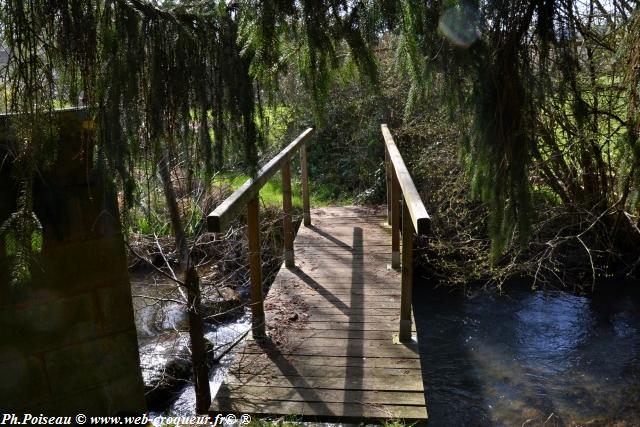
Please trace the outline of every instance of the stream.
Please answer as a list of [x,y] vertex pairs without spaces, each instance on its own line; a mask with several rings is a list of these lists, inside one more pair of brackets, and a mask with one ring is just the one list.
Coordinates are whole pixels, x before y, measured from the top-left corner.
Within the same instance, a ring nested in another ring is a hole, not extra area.
[[[208,327],[205,336],[208,340],[219,345],[231,343],[240,335],[245,332],[249,331],[251,324],[249,311],[247,309],[245,314],[238,319],[226,323],[216,328]],[[187,416],[192,416],[195,411],[195,389],[190,386],[184,388],[180,393],[168,412],[178,415]],[[219,364],[211,369],[210,376],[210,387],[212,397],[216,395],[228,371],[228,368],[234,359],[234,354],[231,352],[222,357]]]
[[[134,274],[130,277],[143,380],[145,384],[147,401],[151,418],[164,413],[179,416],[192,416],[195,411],[195,393],[191,381],[191,362],[189,348],[188,321],[182,295],[174,283],[150,274]],[[220,358],[219,363],[210,365],[210,386],[212,397],[216,394],[234,357],[232,351],[227,351],[229,347],[250,330],[250,311],[238,306],[247,298],[245,289],[239,289],[239,293],[226,289],[221,296],[210,288],[204,287],[202,305],[205,314],[232,311],[229,315],[217,321],[205,321],[204,325],[205,337],[213,346],[212,358]]]
[[468,295],[453,294],[446,290],[432,290],[425,284],[415,283],[414,306],[430,426],[614,425],[619,426],[640,426],[640,295],[622,287],[592,296],[582,296],[559,291],[521,289],[499,295],[481,291]]
[[[578,425],[601,426],[640,426],[640,293],[623,286],[587,297],[555,290],[512,289],[504,294],[479,290],[469,294],[442,289],[433,289],[417,281],[414,287],[414,312],[420,349],[430,426],[567,426]],[[134,298],[143,370],[146,382],[159,366],[165,365],[177,346],[183,360],[189,336],[184,332],[176,332],[185,320],[179,307],[165,306],[159,322],[157,308],[140,305],[140,298]],[[217,347],[233,341],[250,328],[249,310],[242,309],[239,315],[214,325],[206,324],[206,337]],[[153,409],[152,414],[166,413],[189,416],[194,413],[195,401],[193,387],[186,382],[173,391],[165,409]],[[210,386],[214,397],[234,357],[231,351],[211,371]]]

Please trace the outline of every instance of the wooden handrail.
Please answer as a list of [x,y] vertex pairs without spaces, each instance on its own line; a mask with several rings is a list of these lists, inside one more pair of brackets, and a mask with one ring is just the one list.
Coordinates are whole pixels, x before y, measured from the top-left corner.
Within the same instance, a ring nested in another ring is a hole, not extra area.
[[430,218],[423,203],[396,145],[386,124],[382,124],[381,128],[385,143],[387,153],[392,166],[401,189],[404,200],[409,210],[414,229],[417,234],[424,234],[428,233],[430,225]]
[[308,191],[308,171],[306,145],[305,140],[313,133],[313,128],[308,128],[271,160],[259,170],[255,178],[249,179],[211,213],[207,217],[207,224],[209,232],[222,232],[236,215],[238,211],[246,205],[247,209],[247,230],[249,251],[248,256],[249,260],[251,284],[252,333],[254,338],[259,339],[266,337],[264,306],[264,297],[262,287],[262,266],[260,248],[259,202],[259,191],[278,169],[282,171],[283,203],[284,255],[285,265],[288,269],[294,267],[292,208],[290,161],[292,155],[299,149],[302,173],[302,181],[304,221],[305,227],[310,225],[310,211]]
[[[224,231],[237,214],[237,212],[245,206],[249,200],[259,193],[259,191],[274,174],[281,167],[282,163],[290,159],[291,155],[303,145],[306,140],[313,132],[313,128],[308,128],[298,136],[298,137],[258,171],[255,178],[250,178],[212,212],[207,217],[207,227],[209,232],[220,232]],[[303,162],[303,179],[307,175],[306,170],[306,161]],[[308,204],[308,194],[305,194],[303,198]],[[303,189],[307,187],[306,181],[303,185]],[[304,206],[306,213],[309,207]],[[306,159],[306,152],[304,158]]]
[[[392,258],[391,267],[396,268],[402,266],[401,272],[402,278],[400,310],[400,325],[398,337],[399,342],[408,342],[412,339],[411,334],[412,324],[411,315],[413,276],[413,242],[414,232],[418,234],[426,234],[430,227],[430,218],[396,145],[386,124],[382,124],[381,128],[385,144],[385,160],[388,213],[388,221],[392,229]],[[402,227],[402,261],[400,258],[399,235]],[[400,225],[400,210],[402,210],[402,225]],[[400,195],[402,195],[402,207],[400,203]]]

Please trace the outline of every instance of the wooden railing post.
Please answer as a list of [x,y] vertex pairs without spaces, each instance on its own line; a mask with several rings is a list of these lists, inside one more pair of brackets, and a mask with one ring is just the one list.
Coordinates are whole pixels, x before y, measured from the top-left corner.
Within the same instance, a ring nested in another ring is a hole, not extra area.
[[284,231],[284,256],[287,267],[294,267],[292,212],[290,160],[296,150],[300,149],[303,183],[304,221],[305,225],[310,225],[310,212],[308,190],[308,168],[305,141],[313,132],[313,128],[308,128],[277,155],[259,169],[255,176],[249,179],[207,216],[207,231],[219,233],[226,229],[245,205],[247,206],[247,229],[249,248],[249,259],[251,287],[252,331],[253,337],[259,339],[266,337],[266,331],[262,282],[259,212],[259,191],[278,170],[282,171],[283,185]]
[[411,317],[412,295],[413,273],[413,243],[414,229],[406,199],[403,204],[402,227],[402,258],[401,299],[400,322],[399,338],[400,342],[407,342],[411,341],[412,323]]
[[303,143],[300,148],[300,160],[302,176],[302,185],[303,207],[303,223],[306,227],[311,225],[310,206],[309,198],[308,177],[308,164],[306,143]]
[[385,166],[386,186],[387,211],[387,223],[392,226],[392,205],[391,207],[392,199],[392,178],[391,163],[389,157],[388,151],[385,144],[384,153],[385,151],[385,158],[384,162]]
[[250,292],[251,298],[252,320],[252,329],[253,337],[258,339],[266,337],[265,328],[265,318],[263,302],[260,242],[259,207],[259,196],[255,194],[247,203],[247,228],[249,248],[249,256],[251,287]]
[[292,220],[292,200],[291,183],[290,162],[289,158],[283,163],[281,172],[282,178],[283,204],[283,219],[284,249],[284,259],[286,268],[291,268],[295,266],[294,259],[294,245],[293,247],[294,234]]
[[400,263],[399,232],[400,230],[400,205],[399,201],[400,187],[399,183],[392,165],[390,165],[391,175],[391,197],[390,201],[391,213],[392,237],[392,260],[391,264],[392,268],[400,268]]
[[[391,172],[391,199],[387,199],[391,206],[392,238],[392,266],[397,266],[399,256],[398,252],[399,246],[398,231],[402,222],[401,287],[400,328],[397,338],[401,342],[408,342],[412,340],[412,319],[413,253],[413,244],[414,232],[421,236],[428,232],[430,219],[398,149],[386,124],[382,124],[381,129],[385,144],[385,158],[390,164],[387,170]],[[402,193],[402,205],[400,208],[398,200]]]

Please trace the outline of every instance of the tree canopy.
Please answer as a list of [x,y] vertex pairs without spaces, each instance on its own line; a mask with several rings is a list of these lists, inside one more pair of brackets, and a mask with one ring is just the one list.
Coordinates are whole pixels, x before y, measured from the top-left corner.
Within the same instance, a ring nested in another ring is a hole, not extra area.
[[454,0],[450,1],[388,0],[281,0],[267,1],[179,0],[167,1],[123,0],[4,0],[0,7],[0,23],[7,60],[2,68],[5,112],[21,114],[14,124],[24,144],[15,154],[25,180],[21,217],[30,217],[30,186],[39,162],[54,154],[46,151],[45,139],[52,112],[59,107],[84,105],[99,125],[96,166],[116,172],[124,192],[131,198],[135,184],[132,167],[139,158],[159,158],[170,153],[188,153],[189,167],[210,172],[223,165],[225,143],[242,148],[248,166],[257,165],[257,150],[264,138],[263,102],[271,102],[288,72],[299,74],[319,121],[335,72],[347,63],[356,66],[368,85],[377,86],[377,48],[395,49],[398,73],[412,82],[406,104],[406,113],[435,94],[450,108],[451,118],[470,125],[461,146],[474,190],[491,208],[490,232],[496,259],[515,235],[526,240],[532,216],[534,193],[542,187],[566,204],[597,216],[606,212],[637,213],[640,152],[639,92],[640,88],[640,19],[637,2],[625,0]]

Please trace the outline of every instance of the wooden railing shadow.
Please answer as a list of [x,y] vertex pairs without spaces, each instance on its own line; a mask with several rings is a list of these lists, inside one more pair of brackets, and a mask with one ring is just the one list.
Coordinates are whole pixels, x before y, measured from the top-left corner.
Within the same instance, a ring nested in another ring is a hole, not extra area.
[[296,267],[288,269],[297,276],[303,282],[315,290],[321,289],[324,292],[319,294],[324,297],[328,295],[334,298],[333,300],[326,298],[325,299],[333,304],[337,308],[347,315],[347,310],[349,307],[341,301],[339,297],[332,293],[315,280],[309,276],[301,269]]
[[293,383],[295,389],[306,389],[305,393],[311,398],[305,398],[305,403],[311,407],[317,413],[333,414],[333,412],[316,392],[313,387],[296,368],[296,367],[287,360],[283,355],[278,345],[272,342],[271,338],[266,338],[257,342],[275,366],[287,377],[295,376],[298,382],[296,387]]
[[334,243],[338,246],[344,249],[349,251],[353,251],[354,249],[353,247],[329,234],[324,231],[313,225],[308,225],[310,226],[306,227],[312,230],[324,238]]
[[[361,292],[354,292],[364,288],[364,267],[363,263],[364,257],[363,232],[362,228],[358,227],[354,227],[353,232],[353,241],[352,272],[350,304],[352,309],[352,313],[364,315],[364,294]],[[356,383],[353,388],[345,387],[344,408],[344,413],[349,413],[349,404],[361,402],[363,399],[363,391],[364,367],[361,365],[355,365],[348,363],[346,368],[345,377],[345,383],[350,379],[355,379]],[[354,325],[350,318],[347,347],[347,360],[364,360],[365,356],[364,343],[364,326],[360,325]]]
[[[283,353],[279,345],[273,342],[269,336],[255,342],[272,363],[287,378],[295,378],[297,385],[291,388],[290,392],[298,395],[304,403],[317,413],[333,413],[327,405],[314,389],[313,385],[309,383],[293,364],[291,364]],[[216,397],[219,401],[227,401],[231,410],[242,408],[243,410],[252,409],[252,413],[261,413],[266,402],[273,402],[269,396],[264,394],[247,393],[245,385],[254,379],[262,376],[268,365],[263,365],[262,369],[251,366],[243,365],[247,368],[240,373],[246,381],[241,384],[230,385],[224,382],[221,386]],[[249,364],[259,363],[258,358],[254,358]],[[243,393],[234,393],[234,389],[240,389]],[[228,398],[233,395],[233,399]],[[286,396],[291,398],[296,396]]]

